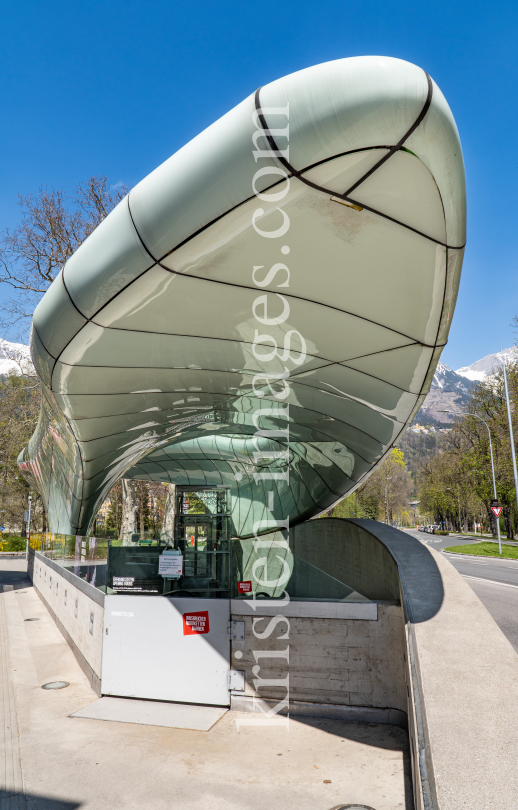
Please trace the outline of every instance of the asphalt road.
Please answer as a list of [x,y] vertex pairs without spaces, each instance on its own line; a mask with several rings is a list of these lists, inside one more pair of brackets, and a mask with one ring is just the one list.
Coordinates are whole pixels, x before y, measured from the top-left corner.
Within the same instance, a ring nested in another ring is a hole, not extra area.
[[[466,580],[491,615],[514,648],[518,653],[518,561],[494,558],[472,558],[445,552],[446,557]],[[442,551],[446,547],[471,544],[477,542],[472,538],[457,536],[440,537],[416,531],[408,531],[416,538],[438,551]]]

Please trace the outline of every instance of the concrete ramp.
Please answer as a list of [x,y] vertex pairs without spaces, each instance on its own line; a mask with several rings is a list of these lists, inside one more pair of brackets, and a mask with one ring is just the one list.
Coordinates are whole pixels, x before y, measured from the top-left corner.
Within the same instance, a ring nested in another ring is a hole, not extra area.
[[219,707],[194,705],[132,699],[105,696],[71,715],[71,717],[101,720],[117,722],[201,731],[209,731],[226,713],[228,709]]

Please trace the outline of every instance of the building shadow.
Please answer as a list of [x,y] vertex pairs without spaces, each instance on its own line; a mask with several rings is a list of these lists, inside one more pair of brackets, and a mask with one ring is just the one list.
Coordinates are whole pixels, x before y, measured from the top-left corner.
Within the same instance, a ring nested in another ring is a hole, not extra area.
[[48,796],[38,795],[31,793],[23,793],[16,791],[8,791],[0,789],[0,807],[9,810],[76,810],[83,806],[83,802],[72,801]]
[[[32,588],[32,583],[31,583],[27,573],[20,564],[19,570],[10,567],[8,568],[4,567],[6,557],[0,558],[0,593],[15,590],[30,588]],[[25,567],[25,559],[16,558],[11,557],[6,559],[11,563],[14,559],[18,559]]]

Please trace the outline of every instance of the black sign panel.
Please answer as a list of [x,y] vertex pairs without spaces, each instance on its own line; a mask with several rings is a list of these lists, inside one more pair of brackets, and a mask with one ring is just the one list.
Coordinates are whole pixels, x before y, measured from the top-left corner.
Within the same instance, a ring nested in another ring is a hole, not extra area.
[[159,556],[163,549],[157,547],[151,548],[132,546],[110,546],[108,560],[107,584],[109,588],[118,593],[127,593],[158,594],[163,592],[163,579],[158,573]]

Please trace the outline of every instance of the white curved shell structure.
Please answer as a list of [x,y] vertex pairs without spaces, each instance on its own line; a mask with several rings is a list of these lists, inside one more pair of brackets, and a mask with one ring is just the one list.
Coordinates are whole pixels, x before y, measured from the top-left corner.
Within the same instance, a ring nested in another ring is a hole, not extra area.
[[357,486],[392,447],[423,401],[448,334],[458,288],[465,238],[465,187],[462,154],[455,122],[441,91],[421,68],[397,59],[364,56],[322,64],[279,79],[248,97],[140,182],[73,255],[45,295],[34,313],[31,348],[45,394],[39,426],[21,458],[20,467],[43,494],[52,531],[86,533],[105,494],[121,476],[199,485],[224,484],[232,486],[233,532],[245,537],[260,520],[301,521],[321,512]]

